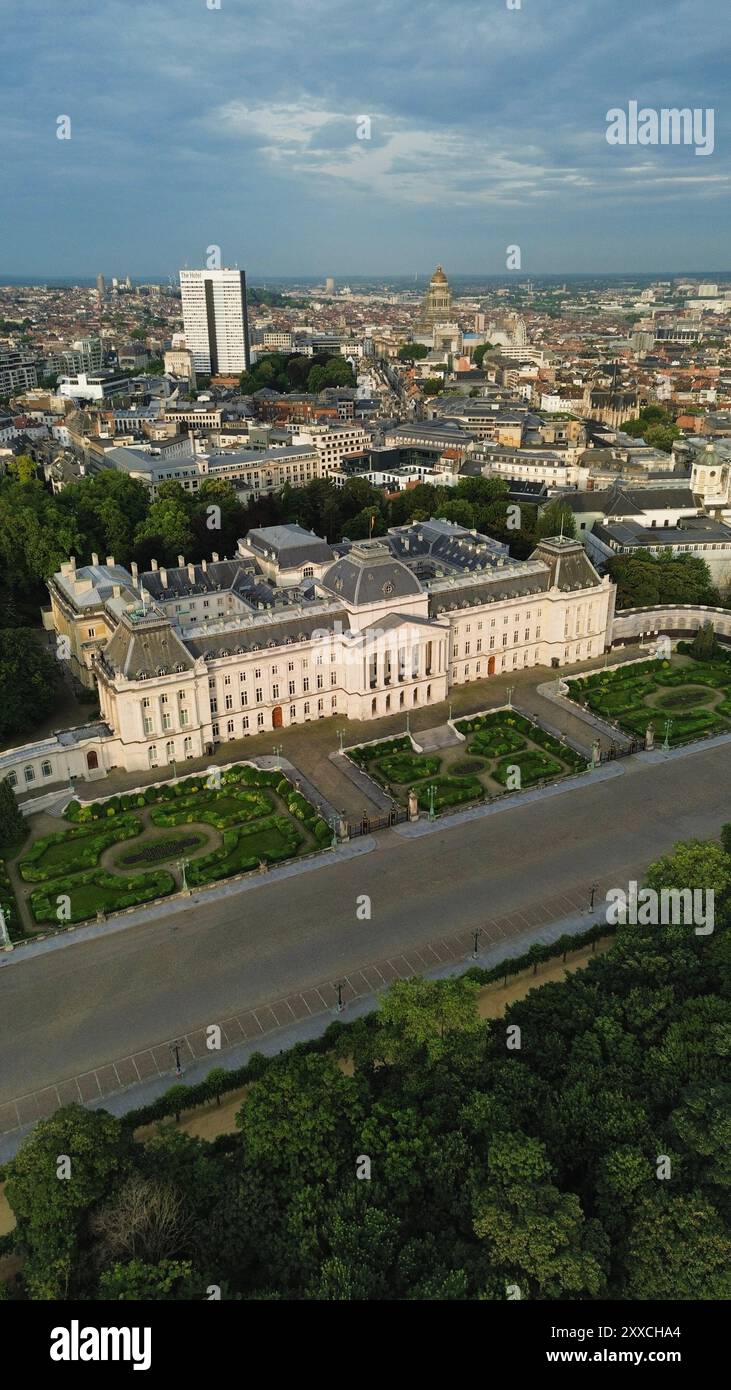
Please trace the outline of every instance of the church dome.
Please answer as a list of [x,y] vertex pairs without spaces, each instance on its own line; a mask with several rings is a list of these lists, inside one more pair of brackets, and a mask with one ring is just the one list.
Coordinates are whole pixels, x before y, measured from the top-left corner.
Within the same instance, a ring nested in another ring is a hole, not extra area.
[[435,271],[431,278],[431,283],[433,284],[437,283],[442,284],[448,283],[447,278],[442,266],[438,265]]

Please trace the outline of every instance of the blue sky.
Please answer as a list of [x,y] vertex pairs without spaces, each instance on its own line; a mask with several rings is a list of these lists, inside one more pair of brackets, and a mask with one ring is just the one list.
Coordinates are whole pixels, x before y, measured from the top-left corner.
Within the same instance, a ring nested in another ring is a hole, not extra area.
[[[224,262],[243,264],[251,275],[397,274],[428,270],[439,260],[452,272],[502,273],[508,244],[518,244],[525,273],[731,268],[728,244],[730,197],[728,77],[731,18],[728,0],[524,0],[516,11],[503,0],[288,0],[194,0],[25,0],[4,7],[4,74],[0,89],[1,151],[0,273],[162,275],[203,262],[207,245],[221,245]],[[607,111],[634,99],[642,106],[715,108],[715,152],[702,158],[689,147],[610,147],[605,139]],[[59,115],[71,118],[71,140],[55,138]],[[371,119],[371,140],[356,138],[358,116]]]

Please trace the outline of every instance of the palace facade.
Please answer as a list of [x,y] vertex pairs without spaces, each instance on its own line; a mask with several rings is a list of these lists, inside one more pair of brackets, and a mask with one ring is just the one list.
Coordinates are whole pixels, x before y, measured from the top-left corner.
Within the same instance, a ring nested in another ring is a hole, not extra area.
[[[37,780],[102,775],[113,767],[142,771],[207,756],[222,744],[324,718],[370,720],[445,701],[452,686],[532,666],[558,667],[600,654],[611,644],[615,589],[608,578],[600,579],[579,542],[561,538],[542,540],[527,561],[514,560],[501,543],[451,522],[435,519],[392,528],[383,538],[332,545],[295,524],[250,531],[234,557],[166,567],[154,563],[147,573],[124,569],[111,558],[78,568],[71,558],[50,581],[51,609],[46,625],[55,629],[62,652],[80,678],[98,688],[102,722],[72,741],[73,769],[69,757],[69,739],[54,755],[47,740],[41,752],[53,772],[39,771]],[[27,790],[22,772],[15,779],[19,790]]]

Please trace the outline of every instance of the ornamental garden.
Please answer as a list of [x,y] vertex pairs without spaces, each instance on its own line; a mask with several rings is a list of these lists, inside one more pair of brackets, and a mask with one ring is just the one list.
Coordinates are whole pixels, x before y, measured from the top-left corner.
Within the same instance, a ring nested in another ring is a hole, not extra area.
[[[185,886],[193,888],[324,848],[331,843],[332,831],[313,805],[281,773],[239,764],[220,774],[220,784],[210,785],[210,776],[193,777],[82,806],[70,801],[58,832],[42,836],[20,852],[15,862],[17,890],[38,927],[73,924],[163,897]],[[4,883],[0,883],[0,893],[11,890],[6,870]]]
[[644,737],[648,724],[653,723],[658,742],[668,736],[669,744],[677,746],[706,736],[731,732],[731,661],[723,657],[708,661],[699,661],[687,655],[687,644],[678,644],[686,649],[670,659],[633,663],[612,671],[599,671],[567,682],[570,698],[610,722],[638,738]]
[[503,709],[489,712],[456,722],[455,727],[465,741],[430,753],[417,753],[409,736],[363,745],[347,750],[347,755],[399,804],[407,805],[411,788],[416,792],[420,810],[429,809],[432,803],[435,811],[551,781],[586,770],[587,762],[569,746],[512,709]]

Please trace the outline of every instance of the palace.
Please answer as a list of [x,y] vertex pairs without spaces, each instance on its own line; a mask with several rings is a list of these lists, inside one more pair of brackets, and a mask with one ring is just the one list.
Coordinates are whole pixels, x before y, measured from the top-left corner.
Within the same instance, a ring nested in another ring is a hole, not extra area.
[[541,540],[528,561],[514,560],[503,544],[451,522],[435,519],[392,528],[383,538],[331,545],[294,523],[249,531],[234,557],[163,567],[153,561],[150,572],[127,571],[110,557],[79,568],[71,558],[49,582],[51,610],[44,616],[78,679],[98,688],[103,723],[38,744],[38,753],[15,749],[11,778],[24,791],[36,780],[104,776],[109,769],[145,770],[210,755],[217,746],[263,732],[328,717],[369,720],[444,701],[452,686],[529,666],[557,667],[599,654],[610,644],[615,590],[608,578],[600,579],[578,542],[562,538]]

